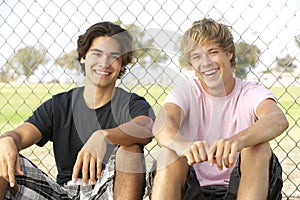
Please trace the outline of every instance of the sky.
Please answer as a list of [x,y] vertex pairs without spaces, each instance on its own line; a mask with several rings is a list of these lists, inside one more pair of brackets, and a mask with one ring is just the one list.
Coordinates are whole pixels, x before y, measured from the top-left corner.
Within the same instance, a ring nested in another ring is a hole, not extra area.
[[288,54],[297,60],[293,63],[299,66],[300,56],[300,49],[296,45],[294,39],[295,35],[300,35],[300,1],[296,0],[254,0],[250,1],[230,0],[152,0],[148,2],[135,0],[87,0],[89,1],[79,0],[75,1],[63,0],[2,0],[0,3],[0,66],[2,67],[8,58],[14,54],[17,50],[27,45],[42,45],[48,49],[49,57],[53,60],[64,53],[76,49],[76,41],[79,35],[83,33],[90,25],[100,21],[113,21],[120,20],[125,24],[133,23],[144,28],[146,32],[162,32],[156,37],[158,45],[165,50],[176,53],[180,50],[174,47],[174,43],[178,44],[178,41],[172,41],[172,35],[181,35],[186,29],[190,27],[191,23],[204,17],[209,17],[231,26],[235,42],[244,41],[250,44],[256,44],[262,53],[260,59],[264,66],[269,66],[274,65],[274,60],[276,57],[283,57]]

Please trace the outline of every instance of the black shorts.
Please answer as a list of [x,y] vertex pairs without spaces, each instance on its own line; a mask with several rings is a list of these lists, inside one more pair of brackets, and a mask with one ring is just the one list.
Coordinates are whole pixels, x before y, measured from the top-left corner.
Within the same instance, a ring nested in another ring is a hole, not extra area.
[[[200,186],[198,181],[193,167],[190,167],[188,175],[187,184],[187,188],[184,200],[233,200],[237,198],[237,193],[239,185],[240,179],[240,158],[238,158],[237,162],[231,173],[229,185],[228,186],[224,185]],[[269,170],[269,181],[268,200],[277,200],[282,199],[281,189],[283,185],[282,176],[282,169],[277,157],[274,152],[270,161]]]

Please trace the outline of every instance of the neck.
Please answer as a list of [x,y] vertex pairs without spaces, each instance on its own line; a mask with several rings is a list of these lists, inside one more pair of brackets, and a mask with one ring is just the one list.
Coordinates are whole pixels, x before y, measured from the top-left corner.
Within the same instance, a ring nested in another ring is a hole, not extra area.
[[212,88],[208,88],[206,84],[204,82],[200,81],[202,86],[207,93],[212,96],[219,97],[224,97],[230,94],[234,88],[235,84],[235,79],[233,78],[228,82],[221,84]]
[[92,109],[96,109],[101,107],[109,102],[112,98],[114,90],[114,87],[109,88],[91,87],[85,86],[84,89],[83,96],[88,108]]

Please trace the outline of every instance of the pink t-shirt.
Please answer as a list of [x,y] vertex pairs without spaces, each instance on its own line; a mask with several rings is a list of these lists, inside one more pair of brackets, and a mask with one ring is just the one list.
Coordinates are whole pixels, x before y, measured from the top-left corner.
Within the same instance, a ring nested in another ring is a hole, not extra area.
[[[257,82],[244,82],[236,78],[233,91],[227,97],[217,97],[211,96],[204,91],[199,81],[194,79],[190,80],[183,85],[175,87],[166,98],[165,103],[175,103],[183,110],[184,114],[183,120],[180,129],[181,134],[191,141],[207,140],[211,145],[212,142],[220,138],[228,138],[249,127],[257,120],[256,109],[259,104],[264,100],[270,98],[277,102],[277,100],[272,93]],[[193,165],[199,182],[201,186],[212,185],[225,185],[229,183],[231,168],[225,168],[224,166],[222,171],[219,170],[215,164],[212,168],[207,162],[204,162]]]

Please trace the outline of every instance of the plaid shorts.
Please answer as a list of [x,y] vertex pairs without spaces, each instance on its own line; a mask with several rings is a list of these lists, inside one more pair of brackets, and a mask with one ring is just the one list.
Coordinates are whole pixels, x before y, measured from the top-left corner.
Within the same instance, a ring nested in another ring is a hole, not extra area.
[[60,185],[56,183],[56,181],[51,178],[45,173],[39,169],[30,161],[22,156],[21,156],[21,163],[22,169],[25,174],[24,176],[15,175],[19,189],[15,197],[8,191],[6,195],[6,199],[40,199],[38,200],[47,199],[73,199],[77,200],[82,199],[86,199],[109,200],[113,200],[113,188],[115,172],[115,163],[117,147],[116,147],[111,155],[107,164],[104,170],[102,171],[101,178],[98,179],[95,185],[81,186],[83,185]]

